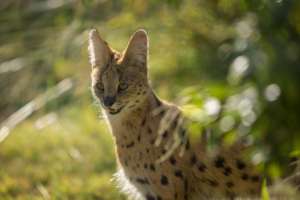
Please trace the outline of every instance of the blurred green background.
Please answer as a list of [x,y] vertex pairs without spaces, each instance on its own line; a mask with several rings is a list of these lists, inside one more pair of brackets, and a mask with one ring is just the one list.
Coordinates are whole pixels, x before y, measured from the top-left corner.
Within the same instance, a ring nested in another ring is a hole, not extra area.
[[110,181],[113,173],[116,169],[113,144],[110,134],[103,120],[99,119],[100,110],[91,97],[87,48],[88,30],[95,26],[104,38],[116,49],[122,51],[125,47],[130,35],[139,28],[146,28],[150,38],[150,74],[152,85],[160,97],[182,105],[187,114],[199,124],[195,129],[197,133],[204,126],[209,129],[213,138],[224,138],[229,142],[241,137],[247,137],[252,146],[252,160],[259,165],[261,170],[274,180],[286,175],[290,172],[288,164],[290,157],[299,154],[300,146],[300,89],[300,1],[293,0],[150,0],[9,0],[0,2],[0,199],[101,199],[106,200],[125,199],[115,188],[114,183]]

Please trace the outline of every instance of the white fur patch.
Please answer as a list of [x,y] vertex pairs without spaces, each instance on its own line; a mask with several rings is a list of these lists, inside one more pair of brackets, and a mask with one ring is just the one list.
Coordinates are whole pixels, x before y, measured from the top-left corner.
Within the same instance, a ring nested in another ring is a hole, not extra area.
[[136,200],[142,200],[144,199],[138,190],[129,180],[123,170],[124,169],[119,169],[117,173],[114,174],[113,180],[117,183],[117,187],[119,188],[121,192],[126,194],[129,198],[129,199]]

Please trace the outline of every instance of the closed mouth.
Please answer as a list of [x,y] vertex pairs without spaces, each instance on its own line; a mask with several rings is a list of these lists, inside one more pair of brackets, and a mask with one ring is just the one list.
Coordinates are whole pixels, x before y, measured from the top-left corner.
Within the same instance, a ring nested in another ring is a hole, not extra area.
[[120,113],[118,112],[122,112],[120,111],[125,107],[123,106],[118,109],[116,110],[109,110],[109,114],[110,114],[114,115]]

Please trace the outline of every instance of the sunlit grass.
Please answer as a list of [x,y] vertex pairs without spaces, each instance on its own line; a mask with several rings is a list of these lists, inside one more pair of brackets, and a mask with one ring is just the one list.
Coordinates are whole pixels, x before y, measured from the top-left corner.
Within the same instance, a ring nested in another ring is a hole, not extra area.
[[40,129],[37,126],[38,117],[35,117],[23,123],[11,132],[10,136],[0,145],[0,160],[1,164],[0,173],[0,194],[1,198],[28,199],[98,199],[121,199],[111,179],[112,174],[116,170],[111,137],[107,129],[97,117],[97,113],[93,111],[93,106],[85,108],[75,105],[71,105],[54,114],[56,118],[52,123]]

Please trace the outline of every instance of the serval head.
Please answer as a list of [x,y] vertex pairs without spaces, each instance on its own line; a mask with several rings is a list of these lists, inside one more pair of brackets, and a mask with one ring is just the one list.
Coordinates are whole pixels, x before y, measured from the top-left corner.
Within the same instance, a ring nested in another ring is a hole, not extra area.
[[147,75],[148,40],[147,33],[143,30],[136,31],[130,39],[127,48],[121,53],[114,50],[101,38],[96,29],[90,30],[89,39],[89,55],[92,68],[91,76],[92,82],[92,92],[95,98],[100,101],[101,104],[105,111],[111,115],[116,115],[126,108],[133,108],[139,104],[142,99],[146,96],[149,89]]

